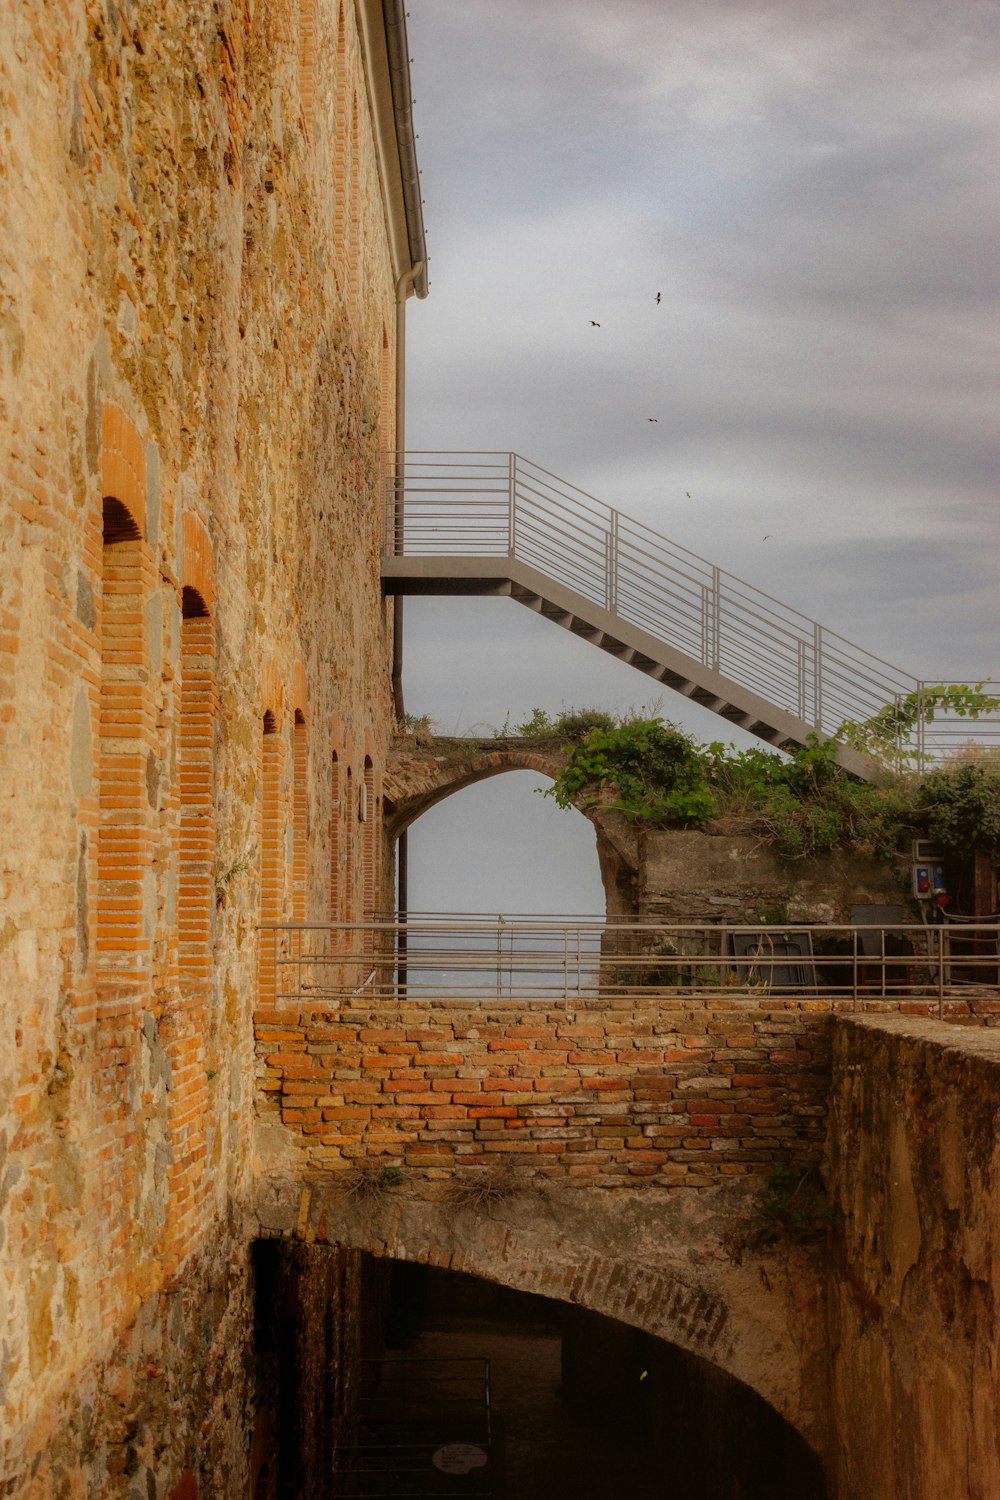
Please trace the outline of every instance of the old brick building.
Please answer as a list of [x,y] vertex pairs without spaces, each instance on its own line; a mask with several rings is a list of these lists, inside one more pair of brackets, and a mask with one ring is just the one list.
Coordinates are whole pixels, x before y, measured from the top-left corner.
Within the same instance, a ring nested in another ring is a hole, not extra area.
[[[252,1009],[267,946],[259,921],[369,914],[389,880],[380,831],[381,774],[392,723],[392,615],[379,590],[380,452],[396,443],[404,301],[427,290],[402,6],[392,0],[4,0],[0,57],[0,421],[4,470],[0,524],[0,976],[0,1494],[14,1497],[270,1495],[268,1401],[249,1358],[253,1275],[243,1218],[251,1177]],[[342,1292],[357,1270],[341,1265]]]

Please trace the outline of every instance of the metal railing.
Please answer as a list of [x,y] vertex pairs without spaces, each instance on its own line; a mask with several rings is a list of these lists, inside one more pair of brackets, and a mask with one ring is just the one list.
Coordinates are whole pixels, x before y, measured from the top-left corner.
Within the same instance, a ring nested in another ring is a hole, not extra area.
[[385,1003],[453,1001],[470,1004],[570,1003],[726,997],[738,1003],[801,995],[844,1002],[853,1008],[922,998],[943,1008],[948,1000],[967,1002],[971,995],[1000,1000],[999,921],[893,924],[686,925],[473,915],[415,918],[404,923],[267,925],[274,935],[272,1005],[329,1011]]
[[[1000,713],[986,712],[974,719],[954,708],[939,703],[936,689],[970,686],[993,700],[1000,699],[1000,681],[980,681],[970,684],[947,681],[918,683],[916,690],[916,716],[911,735],[897,738],[897,753],[900,769],[912,768],[921,773],[935,766],[960,759],[1000,763]],[[902,707],[902,694],[896,700],[897,709]],[[926,708],[923,701],[926,693],[928,697]]]
[[352,1440],[338,1444],[333,1467],[334,1493],[356,1497],[391,1497],[395,1500],[442,1500],[459,1494],[489,1500],[496,1495],[499,1471],[493,1426],[489,1359],[482,1357],[418,1357],[388,1353],[381,1358],[360,1361],[361,1406]]
[[920,685],[917,679],[686,548],[514,453],[408,452],[401,459],[391,454],[385,490],[387,551],[393,555],[420,557],[512,557],[741,685],[828,734],[846,719],[862,720]]
[[[386,553],[390,556],[515,559],[788,712],[816,731],[833,734],[845,720],[863,722],[881,709],[933,684],[915,677],[528,460],[510,452],[415,452],[386,455],[385,506]],[[970,738],[970,721],[939,710],[933,724],[920,717],[911,747],[920,770]],[[1000,715],[977,721],[973,738],[1000,744]]]

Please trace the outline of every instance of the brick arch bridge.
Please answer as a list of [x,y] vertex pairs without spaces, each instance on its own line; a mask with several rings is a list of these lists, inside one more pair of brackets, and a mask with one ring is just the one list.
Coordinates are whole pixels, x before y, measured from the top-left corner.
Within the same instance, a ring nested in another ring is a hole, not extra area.
[[306,1187],[284,1175],[258,1181],[255,1204],[260,1236],[304,1239],[463,1272],[518,1290],[577,1305],[639,1329],[702,1358],[739,1380],[770,1404],[822,1456],[826,1446],[823,1297],[816,1271],[802,1251],[769,1260],[765,1277],[758,1262],[738,1266],[724,1252],[720,1238],[741,1208],[740,1190],[665,1200],[658,1194],[609,1195],[587,1188],[527,1190],[495,1204],[472,1208],[455,1201],[443,1185],[439,1198],[413,1184],[377,1196],[355,1195],[319,1182]]
[[566,765],[567,753],[562,748],[530,746],[516,737],[486,741],[468,738],[401,736],[394,743],[385,775],[386,829],[390,836],[396,837],[427,810],[445,798],[477,782],[505,772],[520,770],[534,771],[551,779]]
[[[399,736],[394,743],[384,777],[385,832],[393,840],[433,806],[453,794],[477,782],[509,771],[530,770],[554,780],[566,763],[568,752],[564,747],[531,745],[516,737],[485,741],[467,738]],[[633,914],[636,910],[636,868],[633,841],[625,836],[622,815],[599,808],[580,811],[595,829],[596,848],[608,915]]]

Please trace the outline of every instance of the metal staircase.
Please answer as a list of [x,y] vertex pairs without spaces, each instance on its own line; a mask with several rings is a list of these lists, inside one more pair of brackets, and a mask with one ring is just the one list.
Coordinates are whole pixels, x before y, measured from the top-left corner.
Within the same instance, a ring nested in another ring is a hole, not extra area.
[[[386,516],[382,576],[386,593],[508,596],[774,746],[795,749],[811,734],[831,735],[846,718],[861,722],[902,695],[920,690],[919,680],[516,454],[502,452],[412,452],[391,456],[385,491]],[[839,757],[848,770],[865,775],[864,758],[845,746]]]

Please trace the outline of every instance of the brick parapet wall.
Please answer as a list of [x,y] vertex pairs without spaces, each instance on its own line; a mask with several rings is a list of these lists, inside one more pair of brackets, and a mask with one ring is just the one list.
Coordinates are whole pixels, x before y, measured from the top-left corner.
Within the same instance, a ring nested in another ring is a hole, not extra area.
[[[379,1158],[430,1178],[518,1157],[521,1169],[588,1185],[620,1186],[641,1178],[672,1188],[700,1189],[789,1160],[817,1160],[823,1145],[830,1075],[830,1039],[833,1016],[851,1002],[805,999],[661,999],[473,1008],[461,1001],[349,1006],[338,1012],[295,1014],[281,1008],[257,1011],[258,1105],[264,1120],[281,1122],[301,1149],[303,1174],[347,1172],[364,1158]],[[956,1004],[953,1018],[979,1024],[990,1020],[998,1002],[984,1001],[978,1013]],[[913,1016],[933,1013],[932,1001],[903,1002]]]
[[339,1012],[295,1017],[277,1009],[258,1013],[256,1026],[261,1106],[299,1136],[308,1170],[338,1171],[371,1154],[433,1176],[467,1165],[517,1156],[543,1175],[614,1185],[638,1178],[693,1188],[759,1169],[778,1158],[818,1154],[822,1141],[829,1070],[830,1007],[810,1001],[744,1004],[663,999],[657,1001],[472,1008],[461,1002],[352,1007]]

